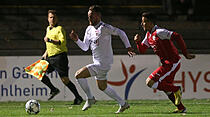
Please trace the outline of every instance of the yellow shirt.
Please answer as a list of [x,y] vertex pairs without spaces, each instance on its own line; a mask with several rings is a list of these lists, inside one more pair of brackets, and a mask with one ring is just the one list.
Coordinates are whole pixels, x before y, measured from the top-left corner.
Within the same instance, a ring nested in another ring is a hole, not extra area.
[[66,35],[65,30],[61,27],[63,26],[59,26],[53,27],[50,31],[50,26],[47,27],[47,32],[46,34],[47,38],[54,40],[60,40],[61,44],[60,45],[51,43],[52,42],[46,42],[46,48],[48,53],[48,57],[55,55],[56,55],[63,52],[67,52],[66,39]]

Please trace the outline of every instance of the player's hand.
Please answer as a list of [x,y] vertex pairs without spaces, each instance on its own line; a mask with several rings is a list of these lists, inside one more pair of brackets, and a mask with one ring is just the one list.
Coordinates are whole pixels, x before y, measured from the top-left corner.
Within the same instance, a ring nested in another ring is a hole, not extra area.
[[139,34],[136,34],[134,37],[134,41],[136,42],[141,41],[141,38]]
[[46,51],[42,56],[41,60],[42,58],[42,60],[46,60],[47,56],[47,55]]
[[128,47],[127,50],[128,50],[128,54],[131,58],[132,57],[137,54],[135,53],[133,48],[132,47]]
[[74,30],[73,29],[69,35],[70,37],[73,41],[77,41],[78,39],[78,35],[76,34]]
[[195,57],[195,55],[187,53],[185,56],[186,59],[194,59]]
[[42,56],[41,60],[46,60],[46,56]]
[[45,35],[44,40],[46,42],[48,42],[48,39]]

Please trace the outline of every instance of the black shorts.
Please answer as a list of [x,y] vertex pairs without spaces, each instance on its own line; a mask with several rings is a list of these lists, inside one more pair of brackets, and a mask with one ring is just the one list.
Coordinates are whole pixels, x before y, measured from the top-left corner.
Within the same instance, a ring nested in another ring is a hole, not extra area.
[[47,73],[50,73],[54,71],[55,70],[57,71],[60,77],[68,77],[68,71],[69,67],[68,66],[68,62],[67,53],[65,52],[52,56],[46,58],[48,59],[46,59],[49,63],[48,70],[47,68]]

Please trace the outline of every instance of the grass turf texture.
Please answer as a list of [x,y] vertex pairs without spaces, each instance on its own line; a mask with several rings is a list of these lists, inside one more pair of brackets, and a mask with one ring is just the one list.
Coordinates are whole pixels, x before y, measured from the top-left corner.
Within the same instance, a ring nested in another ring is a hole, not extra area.
[[210,116],[210,99],[203,99],[201,100],[193,99],[191,100],[183,100],[183,102],[187,108],[188,113],[184,114],[173,114],[172,112],[175,108],[175,106],[168,100],[130,100],[128,101],[131,106],[130,109],[126,110],[124,113],[118,114],[114,114],[115,111],[117,111],[118,107],[117,103],[114,101],[97,101],[96,104],[86,111],[82,111],[81,109],[84,103],[84,102],[80,105],[69,105],[73,102],[55,101],[51,101],[45,102],[39,101],[41,106],[41,108],[40,112],[36,115],[30,115],[25,112],[25,103],[27,102],[0,102],[0,117],[166,117],[178,117],[182,116],[187,117],[205,117]]

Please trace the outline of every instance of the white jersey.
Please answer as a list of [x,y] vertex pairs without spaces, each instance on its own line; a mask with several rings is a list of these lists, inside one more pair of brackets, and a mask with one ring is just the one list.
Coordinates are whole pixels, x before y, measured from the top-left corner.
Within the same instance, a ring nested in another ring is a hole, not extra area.
[[95,26],[88,26],[86,30],[83,42],[80,39],[76,42],[81,49],[85,51],[87,51],[89,48],[90,47],[92,51],[93,63],[99,65],[100,69],[105,70],[107,70],[111,68],[111,64],[113,63],[113,52],[111,42],[111,35],[116,35],[120,37],[120,38],[123,42],[126,48],[131,47],[130,43],[127,36],[124,31],[123,31],[118,28],[112,26],[101,21],[100,23]]

